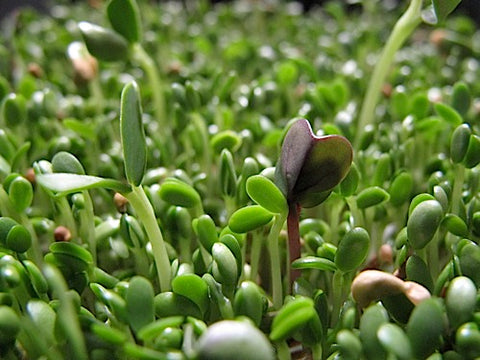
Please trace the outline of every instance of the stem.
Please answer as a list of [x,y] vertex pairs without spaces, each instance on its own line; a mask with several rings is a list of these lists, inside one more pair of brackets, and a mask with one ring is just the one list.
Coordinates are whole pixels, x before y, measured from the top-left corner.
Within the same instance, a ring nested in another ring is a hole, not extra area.
[[364,213],[359,209],[357,205],[356,198],[352,196],[350,196],[346,198],[346,200],[347,204],[351,213],[353,220],[353,226],[356,226],[365,227],[365,222]]
[[166,123],[166,116],[165,104],[163,94],[164,89],[156,66],[153,60],[140,44],[134,44],[134,52],[135,58],[140,64],[147,76],[150,83],[151,91],[153,99],[155,116],[160,123],[163,131],[169,131],[169,128]]
[[430,243],[427,246],[427,250],[428,268],[429,266],[431,276],[435,279],[440,271],[440,263],[439,259],[440,255],[439,253],[440,241],[438,230],[437,231]]
[[78,230],[72,211],[71,207],[66,197],[64,196],[58,198],[54,198],[54,202],[56,213],[58,217],[57,223],[63,225],[69,229],[72,235],[72,238],[76,238],[78,234]]
[[250,280],[256,282],[258,274],[259,264],[262,247],[262,238],[263,237],[259,236],[258,232],[254,232],[252,235],[251,247],[250,254]]
[[336,270],[333,276],[332,284],[333,300],[333,304],[331,320],[331,327],[335,327],[339,319],[340,311],[343,304],[343,298],[344,278],[344,274],[340,270]]
[[273,225],[268,236],[268,245],[270,257],[271,272],[272,286],[272,295],[273,305],[275,309],[279,309],[282,305],[283,301],[283,293],[282,286],[281,267],[279,250],[279,246],[278,242],[281,230],[286,219],[287,215],[285,212],[281,214],[276,214]]
[[288,235],[288,239],[289,257],[287,260],[287,269],[290,269],[290,277],[289,281],[290,287],[297,278],[301,275],[301,271],[298,269],[291,269],[290,265],[292,261],[300,258],[301,254],[300,234],[299,229],[299,224],[300,204],[290,204],[289,209],[287,221]]
[[161,291],[164,292],[170,290],[170,280],[171,274],[170,263],[167,252],[162,233],[156,219],[153,208],[144,191],[143,187],[139,186],[132,186],[132,191],[123,195],[127,198],[142,222],[145,230],[152,246],[152,250],[156,267]]
[[81,226],[79,230],[81,238],[88,243],[89,250],[92,255],[94,265],[96,266],[97,262],[97,246],[95,236],[95,228],[94,213],[93,204],[90,196],[87,190],[82,192],[84,199],[85,208],[80,211],[80,220]]
[[89,82],[89,90],[91,94],[93,99],[95,99],[95,106],[97,110],[97,114],[102,114],[105,101],[103,93],[98,76],[97,76]]
[[312,353],[312,359],[315,360],[323,360],[322,347],[321,341],[320,343],[316,344],[311,347]]
[[157,136],[153,138],[158,140],[164,160],[171,160],[173,155],[172,150],[173,143],[172,142],[173,138],[172,137],[171,125],[167,121],[164,93],[164,88],[158,71],[155,63],[151,57],[139,43],[133,45],[133,53],[135,58],[145,72],[150,83],[150,88],[152,96],[154,116],[159,123],[159,128],[162,129],[163,135],[159,141]]
[[363,102],[357,128],[358,129],[355,137],[354,148],[358,149],[365,127],[370,124],[373,124],[375,119],[375,108],[378,102],[380,95],[382,86],[385,81],[389,69],[394,59],[396,53],[413,31],[421,22],[421,16],[422,0],[411,0],[409,7],[396,23],[388,40],[375,67],[368,86],[366,95]]
[[454,169],[454,174],[455,174],[453,187],[451,201],[451,212],[454,214],[460,215],[460,204],[462,200],[462,191],[464,183],[465,173],[465,167],[461,164],[455,164]]
[[182,236],[179,236],[178,241],[180,256],[181,261],[185,263],[190,263],[191,261],[191,256],[190,239]]
[[289,360],[291,359],[290,350],[288,345],[286,341],[276,342],[277,358],[280,360]]
[[148,255],[145,248],[143,248],[140,242],[137,237],[133,236],[131,239],[133,246],[132,252],[134,257],[135,269],[137,274],[148,278],[149,274],[149,262]]

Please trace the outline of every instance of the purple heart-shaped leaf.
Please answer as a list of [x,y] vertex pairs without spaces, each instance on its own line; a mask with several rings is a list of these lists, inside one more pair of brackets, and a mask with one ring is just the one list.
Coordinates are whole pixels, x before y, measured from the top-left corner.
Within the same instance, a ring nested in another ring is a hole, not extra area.
[[347,139],[339,135],[315,136],[308,121],[304,119],[299,119],[291,125],[284,139],[276,173],[276,181],[278,186],[284,193],[289,203],[297,203],[304,207],[312,207],[318,205],[326,199],[336,185],[340,183],[349,171],[353,157],[352,146]]

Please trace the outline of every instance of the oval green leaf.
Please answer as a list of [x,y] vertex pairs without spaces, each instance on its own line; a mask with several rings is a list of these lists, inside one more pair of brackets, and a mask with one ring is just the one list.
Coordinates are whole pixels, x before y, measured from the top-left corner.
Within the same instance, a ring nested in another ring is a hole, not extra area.
[[401,360],[412,360],[412,352],[410,343],[408,338],[404,331],[397,325],[392,323],[387,323],[382,325],[381,325],[377,332],[378,339],[384,348],[390,353],[394,355]]
[[340,241],[335,254],[335,264],[341,271],[346,272],[357,269],[365,260],[368,254],[370,243],[370,238],[368,232],[364,229],[360,227],[356,227],[348,232]]
[[336,271],[337,267],[334,262],[328,259],[320,257],[312,256],[304,256],[292,262],[292,268],[297,269],[315,269],[325,271]]
[[121,36],[112,30],[84,21],[83,21],[78,24],[88,50],[92,55],[101,60],[109,62],[112,61],[122,61],[127,59],[129,54],[128,42]]
[[135,0],[111,0],[107,7],[107,14],[111,25],[114,30],[125,38],[128,42],[132,43],[141,42],[142,33],[140,15],[138,6]]
[[288,209],[287,201],[278,187],[269,179],[261,175],[255,175],[249,177],[246,182],[246,189],[249,196],[258,204],[273,213],[285,213]]
[[176,277],[172,280],[172,289],[174,293],[181,295],[189,299],[197,305],[203,314],[207,309],[209,300],[208,295],[208,287],[206,283],[202,279],[202,278],[195,274],[183,274]]
[[412,349],[415,358],[426,358],[432,354],[437,349],[441,342],[441,337],[445,330],[445,325],[444,310],[440,304],[438,299],[434,298],[430,298],[423,301],[418,305],[414,309],[407,324],[406,330]]
[[450,157],[453,163],[460,163],[464,158],[467,152],[469,142],[471,133],[472,133],[469,125],[464,123],[458,126],[453,132],[450,144]]
[[299,296],[294,299],[283,306],[273,320],[271,329],[270,338],[273,341],[281,341],[286,339],[308,323],[316,315],[313,300],[302,296]]
[[201,198],[197,191],[190,185],[182,181],[175,178],[167,178],[160,187],[159,192],[159,196],[165,201],[171,204],[176,206],[180,206],[190,208],[197,206],[201,203]]
[[413,249],[422,249],[431,241],[438,228],[443,217],[443,209],[439,202],[435,200],[426,200],[417,205],[412,212],[407,222],[407,232],[408,242]]
[[271,221],[274,215],[263,207],[259,205],[252,205],[241,208],[234,212],[230,218],[229,222],[229,226],[231,230],[237,233],[245,233],[267,224]]
[[139,186],[143,178],[146,169],[147,155],[146,142],[142,119],[142,113],[139,89],[136,82],[132,81],[124,86],[121,96],[120,121],[121,137],[123,152],[126,177],[129,183],[135,186]]
[[356,197],[357,205],[360,209],[365,209],[373,206],[378,205],[388,200],[390,196],[385,190],[377,186],[372,186],[361,191]]
[[450,324],[454,328],[455,328],[471,319],[475,310],[477,299],[477,289],[475,283],[469,278],[465,276],[459,276],[452,280],[448,288],[445,300],[446,308]]
[[135,333],[136,333],[143,327],[154,321],[154,291],[151,283],[146,278],[139,276],[134,276],[130,281],[125,295],[127,316],[130,325]]

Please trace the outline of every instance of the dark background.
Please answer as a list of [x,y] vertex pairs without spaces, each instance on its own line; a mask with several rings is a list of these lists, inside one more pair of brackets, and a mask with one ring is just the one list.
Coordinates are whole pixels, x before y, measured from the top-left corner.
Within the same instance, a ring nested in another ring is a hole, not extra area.
[[[45,11],[47,10],[47,4],[51,2],[55,3],[55,1],[43,0],[0,0],[0,19],[7,16],[12,11],[16,8],[24,6],[29,6]],[[460,11],[469,16],[473,19],[480,25],[480,0],[463,0],[456,11]],[[303,4],[305,11],[312,7],[316,5],[320,5],[325,0],[297,0]],[[218,2],[223,0],[213,0],[213,2]]]

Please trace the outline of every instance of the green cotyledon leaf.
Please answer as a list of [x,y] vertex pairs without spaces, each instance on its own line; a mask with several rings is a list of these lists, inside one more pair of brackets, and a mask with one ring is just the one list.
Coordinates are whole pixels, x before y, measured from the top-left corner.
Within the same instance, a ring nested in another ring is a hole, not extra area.
[[142,113],[139,89],[135,81],[131,81],[123,89],[121,97],[120,123],[122,144],[126,176],[129,183],[136,186],[140,185],[146,169],[147,155],[146,139],[142,122]]
[[114,190],[121,193],[128,193],[131,189],[129,186],[119,181],[112,179],[108,179],[95,176],[73,174],[69,173],[57,173],[53,174],[40,174],[36,176],[37,183],[53,192],[57,193],[59,196],[94,188],[106,188]]
[[285,198],[281,192],[273,182],[266,177],[261,175],[253,175],[247,179],[246,185],[246,189],[249,196],[256,202],[263,207],[269,211],[273,213],[280,213],[285,212],[288,207],[287,203]]
[[114,30],[125,38],[130,43],[141,42],[142,33],[140,15],[138,6],[135,0],[111,0],[107,7],[107,12],[108,18]]
[[121,36],[117,33],[109,29],[84,21],[77,24],[83,37],[88,50],[92,55],[99,59],[108,62],[127,60],[129,53],[128,42]]

